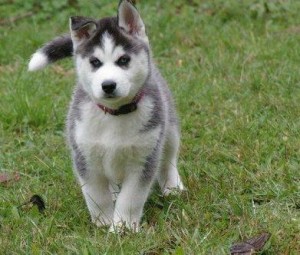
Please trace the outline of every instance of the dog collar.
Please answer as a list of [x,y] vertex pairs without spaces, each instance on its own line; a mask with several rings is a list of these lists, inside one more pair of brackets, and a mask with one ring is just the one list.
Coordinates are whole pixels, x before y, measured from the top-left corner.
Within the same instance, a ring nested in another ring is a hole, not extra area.
[[135,96],[131,103],[127,104],[126,104],[115,110],[116,109],[111,109],[103,105],[99,104],[96,105],[100,108],[100,109],[104,111],[105,114],[108,113],[114,116],[117,116],[127,114],[132,112],[136,110],[139,102],[142,98],[144,94],[142,91]]

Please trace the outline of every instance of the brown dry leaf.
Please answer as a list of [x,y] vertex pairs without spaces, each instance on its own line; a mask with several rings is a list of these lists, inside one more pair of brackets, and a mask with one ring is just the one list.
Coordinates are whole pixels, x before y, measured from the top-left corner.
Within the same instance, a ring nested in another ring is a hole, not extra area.
[[18,67],[19,69],[19,64],[17,61],[15,64],[5,65],[0,65],[0,73],[12,73],[16,71],[17,71]]
[[259,251],[264,247],[266,243],[269,239],[271,235],[270,233],[263,233],[259,235],[240,243],[233,244],[231,248],[230,249],[230,254],[233,255],[249,255],[254,254]]
[[300,32],[300,26],[292,26],[288,28],[285,30],[286,33],[291,34],[299,34]]
[[61,66],[57,65],[53,65],[52,68],[52,69],[55,73],[59,75],[66,76],[66,77],[74,75],[74,70],[70,69],[72,70],[68,70],[64,68]]
[[0,173],[0,184],[7,184],[9,182],[13,182],[11,181],[15,182],[19,181],[20,177],[19,173],[15,172],[14,173],[10,172],[4,172]]

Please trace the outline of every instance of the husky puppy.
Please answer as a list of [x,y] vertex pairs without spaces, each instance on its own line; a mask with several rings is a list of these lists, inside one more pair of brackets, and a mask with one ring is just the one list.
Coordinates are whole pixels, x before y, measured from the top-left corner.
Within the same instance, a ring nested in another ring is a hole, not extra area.
[[[133,231],[137,231],[145,202],[149,194],[153,182],[157,179],[164,195],[168,195],[174,188],[180,190],[184,188],[177,170],[177,159],[180,136],[178,123],[172,99],[167,85],[154,64],[151,55],[149,43],[144,24],[136,8],[128,0],[122,0],[119,4],[117,17],[111,17],[98,20],[78,16],[70,18],[70,34],[57,38],[50,42],[33,54],[29,64],[29,70],[33,71],[43,68],[48,64],[69,56],[74,56],[78,80],[70,107],[67,119],[67,129],[68,141],[71,149],[74,166],[74,171],[77,176],[88,208],[93,222],[98,226],[110,225],[112,232],[124,225]],[[113,198],[114,193],[119,193],[115,202]]]

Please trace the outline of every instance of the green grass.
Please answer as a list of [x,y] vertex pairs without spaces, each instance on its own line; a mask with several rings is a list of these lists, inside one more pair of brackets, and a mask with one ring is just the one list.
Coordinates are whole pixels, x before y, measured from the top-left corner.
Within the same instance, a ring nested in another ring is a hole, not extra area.
[[[155,191],[147,202],[143,222],[143,229],[140,233],[121,236],[110,234],[104,229],[97,229],[91,222],[78,185],[72,173],[71,162],[64,138],[64,121],[73,86],[76,80],[71,60],[65,60],[39,73],[28,73],[26,65],[31,54],[45,42],[68,30],[68,17],[75,14],[97,17],[115,15],[117,1],[90,1],[69,7],[60,5],[58,1],[47,1],[40,7],[33,1],[8,1],[0,6],[0,22],[27,12],[33,7],[39,10],[35,15],[10,23],[0,24],[0,172],[18,172],[21,180],[0,186],[0,254],[127,254],[228,254],[231,244],[265,231],[273,234],[262,254],[300,254],[300,248],[300,76],[299,72],[300,54],[300,1],[261,1],[210,0],[192,1],[177,0],[153,1],[138,1],[138,5],[147,26],[155,58],[173,92],[182,124],[182,143],[179,164],[182,177],[189,192],[180,196],[163,199]],[[16,207],[28,200],[34,194],[41,194],[46,202],[45,215],[40,215],[35,208],[24,207],[18,211]]]

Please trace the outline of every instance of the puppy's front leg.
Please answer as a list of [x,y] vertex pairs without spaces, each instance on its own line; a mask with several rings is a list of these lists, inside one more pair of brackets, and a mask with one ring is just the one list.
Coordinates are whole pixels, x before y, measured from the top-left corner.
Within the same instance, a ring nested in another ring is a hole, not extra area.
[[113,218],[113,202],[109,188],[109,184],[106,178],[98,176],[94,176],[86,180],[80,179],[81,186],[83,194],[93,222],[99,227],[106,225],[111,225]]
[[145,180],[140,172],[135,172],[128,175],[125,181],[122,185],[121,191],[117,199],[115,206],[113,225],[112,224],[111,231],[120,232],[124,226],[134,232],[137,232],[139,229],[139,224],[142,214],[144,205],[150,191],[152,180]]

